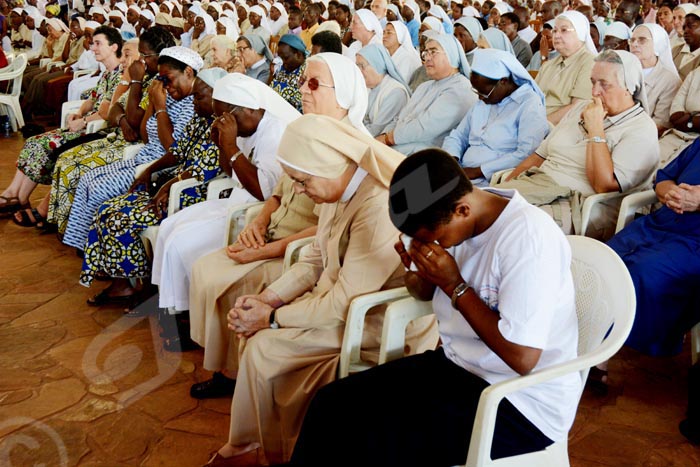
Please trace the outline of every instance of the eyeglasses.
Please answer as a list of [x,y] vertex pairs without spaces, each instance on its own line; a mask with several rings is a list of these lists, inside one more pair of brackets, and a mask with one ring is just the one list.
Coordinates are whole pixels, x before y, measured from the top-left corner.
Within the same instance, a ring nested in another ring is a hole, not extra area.
[[144,58],[147,58],[155,56],[159,56],[159,54],[158,53],[154,53],[148,54],[140,53],[140,56]]
[[573,28],[566,27],[558,28],[557,29],[556,27],[552,29],[552,34],[566,34],[577,31]]
[[238,52],[241,53],[245,50],[250,49],[251,49],[251,47],[245,46],[239,46],[237,49]]
[[306,83],[310,91],[316,91],[320,86],[330,88],[334,88],[334,86],[323,83],[321,83],[318,79],[314,77],[310,78],[306,78],[305,76],[300,76],[298,87],[300,88]]
[[421,54],[421,58],[424,60],[428,59],[426,58],[430,58],[432,59],[435,55],[440,53],[444,53],[444,51],[436,48],[425,49]]
[[481,92],[472,86],[471,90],[477,94],[477,95],[485,100],[488,100],[496,88],[497,88],[501,81],[498,81],[491,89],[488,94],[485,94]]
[[644,45],[649,42],[649,38],[643,37],[633,37],[629,39],[629,45],[633,45],[638,43],[640,45]]

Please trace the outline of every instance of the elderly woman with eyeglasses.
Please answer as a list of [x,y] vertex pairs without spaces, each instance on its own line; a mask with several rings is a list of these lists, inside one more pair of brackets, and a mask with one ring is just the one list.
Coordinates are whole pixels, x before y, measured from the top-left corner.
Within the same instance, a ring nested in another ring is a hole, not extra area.
[[530,75],[511,53],[493,49],[476,49],[472,63],[471,86],[480,99],[467,113],[459,125],[445,138],[442,148],[456,158],[463,167],[464,172],[475,186],[486,187],[495,172],[517,166],[539,146],[549,130],[544,104],[544,96]]
[[555,218],[565,233],[577,233],[599,238],[607,238],[613,233],[617,213],[616,205],[601,205],[593,212],[586,232],[581,231],[581,208],[586,197],[598,193],[616,192],[625,193],[648,188],[659,160],[659,147],[656,134],[656,125],[648,114],[643,72],[639,60],[629,52],[607,50],[596,56],[590,79],[593,89],[590,100],[576,105],[531,155],[518,165],[505,182],[494,186],[501,188],[515,188],[531,203],[539,206]]
[[237,50],[241,64],[233,70],[237,72],[243,73],[266,84],[270,83],[270,65],[274,57],[261,36],[251,33],[240,36],[237,42]]
[[457,126],[467,112],[477,102],[477,96],[471,89],[468,77],[470,69],[461,46],[453,35],[438,34],[428,39],[422,55],[426,72],[430,80],[418,86],[408,103],[391,123],[385,127],[377,139],[406,155],[428,147],[441,146],[445,137],[451,130]]
[[545,60],[536,78],[536,82],[545,95],[545,100],[548,119],[554,126],[575,106],[580,102],[590,99],[591,93],[590,73],[593,65],[593,59],[597,51],[590,35],[590,24],[584,15],[576,11],[567,11],[556,17],[554,27],[552,31],[554,49],[559,52],[559,56],[551,61]]

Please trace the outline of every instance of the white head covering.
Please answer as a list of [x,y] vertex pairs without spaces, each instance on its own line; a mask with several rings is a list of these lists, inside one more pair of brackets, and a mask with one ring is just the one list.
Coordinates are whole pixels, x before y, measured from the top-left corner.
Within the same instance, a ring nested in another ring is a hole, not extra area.
[[334,33],[340,37],[341,31],[340,26],[338,22],[334,20],[328,20],[330,21],[325,21],[321,23],[315,31],[314,35],[325,31],[329,31]]
[[410,33],[405,25],[402,21],[394,21],[387,23],[392,25],[396,31],[397,39],[400,45],[400,48],[404,49],[407,53],[416,57],[420,58],[420,54],[413,45],[412,40]]
[[144,9],[140,12],[140,16],[142,16],[146,18],[152,22],[152,23],[155,22],[155,17],[153,13],[149,10],[148,9]]
[[428,14],[438,18],[445,24],[446,22],[450,22],[450,18],[449,17],[443,8],[437,5],[434,5],[429,9]]
[[631,93],[635,102],[639,103],[644,110],[649,112],[644,80],[644,76],[641,64],[638,58],[629,52],[617,50],[612,51],[617,54],[621,59],[626,89]]
[[426,16],[422,23],[427,25],[432,30],[437,32],[441,34],[445,34],[445,30],[442,22],[438,18],[431,16]]
[[513,11],[513,9],[508,3],[502,2],[496,2],[493,8],[497,9],[501,15]]
[[234,41],[237,41],[239,37],[239,33],[238,26],[234,21],[234,20],[227,16],[223,15],[216,21],[223,25],[226,29],[226,36],[230,38]]
[[214,1],[213,2],[209,2],[207,5],[207,10],[209,6],[210,6],[214,8],[220,16],[222,13],[222,6],[218,3]]
[[400,12],[398,7],[394,4],[392,3],[388,3],[387,8],[387,10],[391,10],[396,16],[398,21],[402,20],[402,16]]
[[579,3],[586,6],[592,7],[592,1],[590,0],[579,0]]
[[118,2],[114,4],[115,8],[122,12],[124,14],[125,14],[128,8],[126,2]]
[[593,54],[597,54],[597,50],[590,35],[590,24],[587,18],[580,12],[572,10],[568,10],[559,15],[554,19],[565,19],[572,24],[576,32],[578,39],[585,44],[586,48]]
[[100,14],[106,19],[108,18],[108,15],[106,11],[102,7],[98,6],[94,6],[89,9],[88,13],[89,15]]
[[430,40],[435,41],[440,44],[447,56],[451,66],[458,69],[461,74],[468,78],[470,77],[470,66],[467,60],[461,45],[453,35],[449,34],[439,34],[429,39]]
[[109,11],[108,17],[116,17],[120,18],[123,22],[126,22],[126,19],[123,13],[120,11],[116,9]]
[[53,18],[46,19],[46,22],[50,25],[51,25],[54,30],[60,30],[64,32],[69,32],[69,28],[59,19],[55,17]]
[[141,10],[136,4],[132,4],[127,10],[133,10],[139,15],[141,14]]
[[212,17],[208,13],[203,12],[196,15],[196,17],[201,17],[205,23],[204,36],[200,37],[200,39],[207,35],[216,35],[216,28],[215,23]]
[[219,67],[214,67],[205,69],[198,73],[197,78],[205,82],[209,87],[214,88],[217,81],[227,75],[227,71]]
[[695,4],[691,3],[684,3],[679,5],[675,8],[680,8],[685,11],[686,15],[692,11],[697,7]]
[[288,124],[302,115],[270,87],[255,79],[240,73],[230,73],[221,78],[216,82],[212,96],[214,99],[234,105],[254,110],[263,109]]
[[288,15],[285,8],[283,4],[279,2],[275,2],[270,9],[274,8],[280,12],[280,17],[274,21],[270,21],[270,25],[273,30],[270,31],[272,35],[278,35],[280,30],[284,26],[288,23]]
[[590,25],[597,28],[599,36],[599,44],[602,46],[604,42],[604,38],[606,34],[607,29],[607,25],[604,20],[600,17],[599,17]]
[[464,16],[471,17],[481,17],[480,13],[477,9],[472,6],[466,6],[468,7],[464,7],[462,14],[463,18]]
[[368,95],[364,79],[359,69],[353,61],[346,57],[336,53],[324,52],[312,56],[307,59],[307,63],[310,61],[322,61],[327,65],[333,78],[337,103],[343,108],[348,110],[348,117],[352,125],[356,128],[368,134],[369,134],[363,123],[368,104]]
[[616,21],[610,24],[605,32],[605,36],[612,36],[624,40],[629,40],[632,34],[632,30],[624,23]]
[[83,30],[86,29],[92,29],[93,31],[99,27],[101,26],[100,23],[90,20],[92,21],[86,21],[85,26],[84,24]]
[[266,0],[260,0],[259,3],[260,4],[265,7],[266,12],[267,10],[267,15],[269,15],[269,12],[271,8],[271,4]]
[[256,5],[250,8],[249,13],[255,13],[261,17],[260,27],[262,27],[271,33],[271,26],[267,17],[262,7],[258,5]]
[[404,4],[406,5],[413,11],[414,15],[414,19],[420,21],[420,9],[417,3],[412,0],[406,0]]
[[222,16],[227,17],[231,19],[238,25],[238,15],[235,9],[233,10],[232,10],[227,9],[222,12]]
[[166,0],[161,4],[164,5],[168,8],[168,13],[172,15],[173,5],[169,0]]
[[529,73],[522,65],[513,54],[497,49],[477,49],[473,52],[472,71],[489,79],[498,80],[503,78],[512,77],[513,81],[519,86],[529,86],[540,97],[543,104],[545,97],[540,89]]
[[660,65],[678,77],[679,75],[672,58],[670,42],[668,34],[666,32],[660,25],[652,23],[644,23],[637,26],[635,30],[640,27],[644,27],[648,29],[651,34],[653,40],[654,52],[657,57]]
[[455,25],[459,25],[463,27],[468,31],[472,38],[474,42],[478,41],[479,37],[483,34],[483,28],[480,22],[473,17],[467,17],[463,16],[455,22]]
[[161,50],[160,57],[164,57],[165,56],[170,57],[191,67],[196,73],[203,68],[204,64],[203,60],[199,54],[193,50],[187,47],[177,46],[172,47],[168,47]]
[[381,40],[383,34],[383,30],[381,25],[377,17],[370,10],[366,9],[360,9],[355,12],[355,15],[359,17],[365,28],[369,30],[374,32],[377,37]]

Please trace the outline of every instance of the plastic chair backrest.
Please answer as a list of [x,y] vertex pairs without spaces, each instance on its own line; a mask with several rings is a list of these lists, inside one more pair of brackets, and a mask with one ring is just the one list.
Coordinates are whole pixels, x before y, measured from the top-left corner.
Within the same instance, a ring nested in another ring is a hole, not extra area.
[[9,66],[5,68],[0,76],[0,80],[12,80],[10,87],[11,91],[2,94],[14,96],[15,97],[19,97],[21,92],[22,79],[27,63],[26,55],[20,53],[12,62]]

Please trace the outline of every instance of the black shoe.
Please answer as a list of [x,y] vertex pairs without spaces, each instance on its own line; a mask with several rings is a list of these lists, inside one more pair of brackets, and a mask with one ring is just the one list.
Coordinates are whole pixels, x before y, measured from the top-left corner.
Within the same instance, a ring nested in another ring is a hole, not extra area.
[[220,372],[215,372],[211,379],[198,383],[193,384],[190,390],[191,397],[199,399],[216,398],[233,395],[235,387],[236,381],[237,380],[226,377]]
[[697,423],[693,423],[690,419],[685,419],[679,423],[679,430],[683,436],[685,436],[692,444],[696,445],[700,445],[700,427]]

